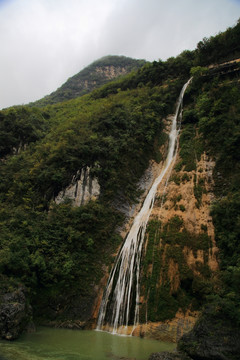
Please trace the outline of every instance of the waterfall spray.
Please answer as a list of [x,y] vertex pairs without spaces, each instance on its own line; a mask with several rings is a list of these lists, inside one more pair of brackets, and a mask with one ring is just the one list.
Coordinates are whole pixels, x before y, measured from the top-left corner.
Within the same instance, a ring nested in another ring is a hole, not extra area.
[[118,254],[114,265],[110,274],[103,298],[101,304],[98,320],[97,329],[102,330],[106,322],[113,333],[122,332],[122,327],[127,327],[129,323],[132,306],[134,306],[134,326],[138,325],[139,317],[139,310],[140,290],[139,286],[140,268],[140,263],[143,244],[147,225],[153,206],[157,189],[164,177],[172,167],[176,156],[179,131],[177,128],[177,121],[181,110],[184,93],[191,80],[191,78],[183,87],[179,96],[169,135],[169,144],[167,158],[160,173],[154,182],[145,199],[142,207],[136,217],[123,245]]

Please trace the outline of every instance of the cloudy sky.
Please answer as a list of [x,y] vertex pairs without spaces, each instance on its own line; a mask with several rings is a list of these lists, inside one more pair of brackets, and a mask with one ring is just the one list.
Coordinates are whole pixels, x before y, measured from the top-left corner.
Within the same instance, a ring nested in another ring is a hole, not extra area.
[[0,109],[6,107],[17,104],[22,104],[39,99],[55,90],[71,76],[75,74],[95,60],[106,55],[122,55],[144,59],[151,61],[160,59],[164,60],[171,56],[177,55],[185,49],[194,49],[199,41],[204,37],[214,35],[230,26],[235,25],[240,15],[240,0],[89,0],[0,0]]

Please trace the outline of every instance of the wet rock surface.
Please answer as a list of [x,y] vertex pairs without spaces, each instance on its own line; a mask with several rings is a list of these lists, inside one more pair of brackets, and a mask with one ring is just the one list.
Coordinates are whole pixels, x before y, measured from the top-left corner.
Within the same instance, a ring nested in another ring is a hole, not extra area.
[[1,292],[0,295],[0,337],[7,340],[13,340],[17,338],[21,334],[23,330],[27,329],[28,325],[31,323],[31,319],[32,311],[30,306],[28,305],[25,293],[25,289],[23,287],[19,287],[13,291],[5,293]]

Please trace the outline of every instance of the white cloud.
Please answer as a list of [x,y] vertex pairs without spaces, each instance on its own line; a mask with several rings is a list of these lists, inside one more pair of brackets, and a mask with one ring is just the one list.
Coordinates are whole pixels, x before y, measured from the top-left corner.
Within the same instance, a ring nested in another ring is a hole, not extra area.
[[0,65],[0,108],[16,104],[26,103],[38,99],[59,87],[68,77],[73,75],[93,61],[105,55],[112,54],[118,54],[150,60],[164,59],[176,55],[185,49],[193,49],[202,37],[213,35],[229,26],[233,26],[238,17],[240,6],[235,0],[203,0],[199,3],[195,0],[61,0],[9,0],[0,3],[0,44],[1,48]]

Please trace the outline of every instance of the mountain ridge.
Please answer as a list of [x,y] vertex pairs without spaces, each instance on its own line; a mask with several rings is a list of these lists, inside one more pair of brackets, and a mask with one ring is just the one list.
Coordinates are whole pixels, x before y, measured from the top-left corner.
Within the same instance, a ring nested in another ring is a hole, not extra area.
[[76,74],[71,77],[62,85],[59,88],[43,98],[29,104],[29,105],[34,106],[42,107],[49,104],[57,103],[85,95],[95,89],[100,87],[108,82],[125,75],[143,66],[146,62],[145,60],[139,60],[124,56],[108,55],[96,60],[89,65],[85,67]]

